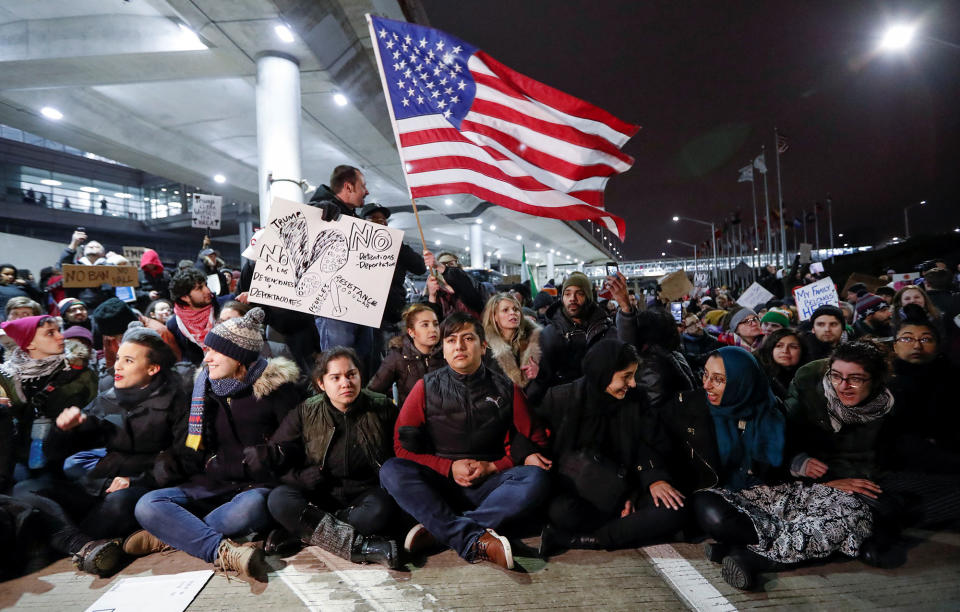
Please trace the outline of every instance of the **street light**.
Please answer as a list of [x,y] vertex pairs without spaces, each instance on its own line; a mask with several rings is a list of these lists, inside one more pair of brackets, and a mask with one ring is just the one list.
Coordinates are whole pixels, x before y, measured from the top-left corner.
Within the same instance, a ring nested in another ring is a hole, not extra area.
[[675,223],[682,220],[698,223],[704,225],[708,225],[711,229],[711,234],[713,254],[713,275],[717,275],[717,247],[715,225],[713,222],[704,221],[682,216],[673,216],[672,218]]
[[924,205],[926,204],[926,200],[921,200],[920,202],[909,205],[904,208],[905,237],[907,240],[910,236],[908,214],[909,210],[914,207]]
[[916,26],[909,24],[895,24],[887,28],[882,37],[879,46],[880,51],[900,51],[908,47],[912,41],[916,30]]
[[670,244],[674,242],[693,248],[694,254],[694,271],[697,271],[698,267],[697,245],[693,243],[686,242],[681,240],[667,239],[667,243]]

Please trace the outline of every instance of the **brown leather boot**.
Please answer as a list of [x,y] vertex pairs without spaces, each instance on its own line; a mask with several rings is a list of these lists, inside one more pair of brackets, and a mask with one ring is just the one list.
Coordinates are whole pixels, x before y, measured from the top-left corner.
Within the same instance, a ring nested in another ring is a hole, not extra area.
[[173,550],[173,548],[163,542],[158,538],[146,530],[141,529],[128,536],[123,542],[123,552],[132,556],[143,556],[163,551]]
[[263,550],[259,548],[242,546],[224,537],[219,546],[214,563],[217,568],[225,571],[235,571],[242,578],[253,578],[262,582],[266,582],[267,567]]
[[429,552],[440,547],[439,543],[433,535],[426,529],[424,525],[419,523],[410,529],[405,538],[403,546],[405,551],[414,555]]
[[472,560],[473,562],[488,561],[510,570],[514,569],[514,563],[511,546],[507,538],[499,535],[491,529],[487,529],[474,543]]

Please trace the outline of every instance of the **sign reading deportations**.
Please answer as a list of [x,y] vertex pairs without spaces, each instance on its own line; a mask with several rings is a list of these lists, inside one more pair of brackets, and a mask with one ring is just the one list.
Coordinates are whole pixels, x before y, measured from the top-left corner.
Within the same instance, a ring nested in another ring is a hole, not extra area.
[[281,199],[274,199],[269,222],[253,247],[256,263],[249,294],[250,302],[270,305],[379,328],[404,232],[345,215],[335,222],[323,221],[320,209]]

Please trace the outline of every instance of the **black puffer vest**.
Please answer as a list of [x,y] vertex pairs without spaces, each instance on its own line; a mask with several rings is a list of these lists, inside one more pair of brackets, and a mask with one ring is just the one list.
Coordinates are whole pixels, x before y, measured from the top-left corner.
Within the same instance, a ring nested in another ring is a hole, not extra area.
[[424,416],[426,429],[430,436],[437,456],[454,460],[468,458],[487,461],[499,460],[505,453],[505,437],[511,426],[513,419],[514,385],[508,378],[481,365],[477,371],[467,376],[458,374],[447,366],[424,376],[425,394]]

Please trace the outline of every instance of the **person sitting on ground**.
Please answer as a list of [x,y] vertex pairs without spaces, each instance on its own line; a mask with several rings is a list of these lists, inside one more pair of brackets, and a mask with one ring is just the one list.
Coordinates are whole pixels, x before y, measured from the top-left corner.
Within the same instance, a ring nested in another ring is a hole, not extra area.
[[830,305],[821,305],[811,314],[810,321],[812,328],[812,332],[803,333],[802,341],[806,348],[810,360],[816,360],[828,357],[835,347],[841,343],[844,333],[844,316],[840,308]]
[[551,453],[557,466],[555,480],[560,490],[548,504],[548,523],[541,535],[540,555],[545,558],[560,549],[615,549],[640,546],[664,541],[681,528],[685,520],[684,496],[669,483],[669,475],[659,460],[654,460],[645,440],[653,431],[644,399],[637,391],[636,375],[640,357],[633,346],[615,339],[605,339],[593,346],[586,354],[583,365],[584,376],[575,381],[549,389],[537,410],[552,433]]
[[[574,271],[564,280],[561,291],[561,298],[549,308],[546,315],[550,323],[542,330],[540,341],[542,356],[536,387],[526,394],[531,404],[537,404],[548,387],[574,381],[582,375],[581,367],[583,358],[589,348],[604,338],[616,338],[618,334],[617,327],[596,304],[591,283],[586,274]],[[626,282],[622,280],[622,293],[618,284],[618,295],[623,294],[623,302],[629,306],[626,296]],[[631,316],[633,311],[628,308],[618,313],[618,319]]]
[[691,368],[680,350],[681,340],[674,317],[664,309],[654,308],[622,317],[618,322],[618,338],[633,345],[637,351],[639,362],[637,374],[638,394],[644,397],[646,405],[656,408],[671,400],[676,394],[692,391],[697,387],[697,380]]
[[411,304],[403,313],[402,318],[406,334],[391,339],[389,351],[381,365],[366,387],[374,392],[388,394],[394,382],[397,386],[397,396],[399,405],[403,405],[414,385],[428,373],[438,369],[445,365],[439,339],[439,324],[435,313],[427,304]]
[[380,563],[395,570],[399,561],[397,543],[378,534],[386,533],[399,514],[396,504],[379,483],[379,467],[393,455],[392,435],[398,412],[394,403],[384,395],[362,388],[358,358],[352,348],[336,347],[320,355],[312,377],[318,393],[289,412],[270,440],[274,456],[283,459],[270,466],[276,472],[285,472],[282,485],[271,491],[268,500],[270,513],[283,529],[272,532],[266,543],[266,553],[287,552],[288,544],[315,545],[354,563]]
[[781,400],[785,399],[790,385],[798,369],[809,361],[806,354],[806,349],[800,338],[800,333],[788,328],[776,330],[765,336],[763,343],[755,354],[757,360],[767,377],[774,395]]
[[447,366],[428,374],[416,384],[399,413],[394,440],[395,457],[386,461],[380,471],[381,484],[405,511],[419,522],[406,536],[403,549],[411,553],[423,552],[439,543],[452,548],[469,562],[490,561],[511,570],[514,564],[510,540],[494,531],[509,521],[528,515],[545,501],[549,488],[549,460],[541,453],[547,442],[545,432],[534,425],[522,392],[508,379],[482,365],[486,344],[481,323],[466,313],[454,313],[442,322],[440,334]]
[[118,352],[120,342],[130,323],[138,321],[145,327],[153,330],[168,344],[177,362],[181,357],[180,349],[173,335],[167,328],[156,321],[140,315],[119,298],[114,297],[105,301],[96,308],[91,317],[100,335],[103,348],[103,357],[101,375],[99,386],[102,391],[108,390],[112,384],[114,374],[113,369]]
[[217,320],[222,302],[228,301],[231,296],[216,300],[207,284],[207,277],[194,267],[174,273],[169,290],[174,303],[174,315],[166,323],[167,328],[173,335],[184,359],[198,367],[203,360],[206,334],[212,329]]
[[34,478],[53,478],[61,476],[63,460],[70,453],[57,445],[45,444],[55,418],[66,408],[76,405],[86,406],[95,396],[97,391],[96,375],[88,368],[72,366],[64,353],[65,344],[57,319],[43,314],[0,324],[4,333],[17,344],[5,353],[5,361],[0,366],[0,385],[5,402],[0,403],[0,440],[5,441],[0,447],[0,492],[6,492],[14,482]]
[[763,340],[763,334],[760,320],[755,311],[749,308],[741,308],[730,316],[726,332],[718,336],[718,340],[723,344],[733,346],[743,347],[751,352],[758,349]]
[[540,338],[541,328],[522,315],[520,302],[510,293],[498,293],[489,299],[483,311],[482,320],[489,353],[492,358],[489,365],[507,377],[522,390],[526,391],[529,386],[534,384],[538,374],[541,355]]
[[270,438],[291,408],[300,402],[301,396],[295,385],[300,373],[294,362],[281,358],[265,360],[261,357],[263,311],[255,307],[243,317],[229,320],[216,326],[206,334],[204,342],[208,349],[194,383],[188,429],[169,451],[160,454],[154,467],[154,477],[161,488],[144,495],[136,506],[135,515],[143,529],[124,541],[124,552],[134,555],[158,552],[168,545],[223,568],[260,579],[265,571],[263,549],[242,547],[229,538],[267,529],[271,522],[266,500],[273,483],[268,470],[261,462],[256,448]]
[[13,297],[6,302],[5,309],[5,321],[11,321],[32,316],[39,316],[44,314],[40,304],[28,297]]
[[122,562],[121,539],[140,529],[133,514],[137,500],[154,486],[152,468],[157,455],[171,446],[173,441],[187,426],[187,396],[183,393],[172,369],[176,358],[158,333],[135,322],[124,335],[120,345],[113,385],[82,410],[75,405],[63,410],[57,418],[51,439],[64,438],[64,444],[87,449],[102,448],[105,452],[89,456],[87,465],[77,480],[27,481],[15,486],[15,496],[37,508],[44,516],[49,532],[51,548],[62,554],[74,555],[74,562],[80,570],[105,576],[114,574]]
[[854,325],[854,329],[858,337],[889,338],[894,333],[889,322],[892,312],[885,300],[874,294],[866,293],[857,302],[858,319]]

